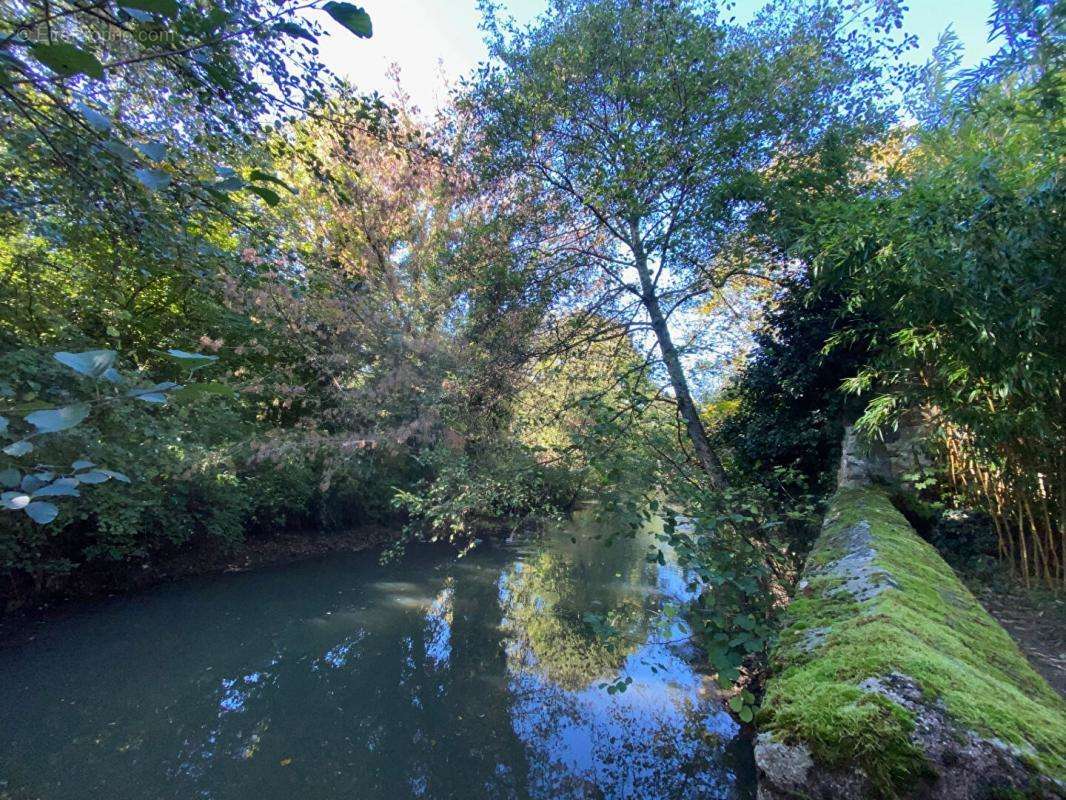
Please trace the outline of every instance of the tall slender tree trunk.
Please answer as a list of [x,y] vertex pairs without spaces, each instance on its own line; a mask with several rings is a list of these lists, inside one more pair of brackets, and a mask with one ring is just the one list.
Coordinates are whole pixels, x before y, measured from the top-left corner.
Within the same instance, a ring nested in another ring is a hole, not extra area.
[[645,252],[634,225],[632,246],[641,286],[641,301],[647,312],[665,364],[679,410],[697,458],[711,485],[716,489],[724,489],[729,485],[721,462],[711,447],[697,408],[692,398],[678,352],[674,344],[657,296]]

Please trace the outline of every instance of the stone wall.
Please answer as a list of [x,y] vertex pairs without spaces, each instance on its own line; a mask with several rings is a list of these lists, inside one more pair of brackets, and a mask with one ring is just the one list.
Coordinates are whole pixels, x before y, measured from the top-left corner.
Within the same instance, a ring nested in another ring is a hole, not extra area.
[[810,555],[773,656],[763,704],[757,716],[756,759],[760,774],[759,800],[898,797],[939,799],[1066,797],[1066,704],[1033,670],[1004,630],[991,618],[932,547],[915,533],[877,482],[894,474],[890,455],[870,457],[851,431],[843,449],[839,490],[833,498],[820,537]]

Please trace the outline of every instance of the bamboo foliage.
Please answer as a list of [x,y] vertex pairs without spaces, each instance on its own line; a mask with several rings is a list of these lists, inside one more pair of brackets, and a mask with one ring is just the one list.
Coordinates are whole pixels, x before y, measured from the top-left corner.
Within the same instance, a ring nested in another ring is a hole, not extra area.
[[[934,409],[950,483],[960,503],[987,509],[997,535],[999,554],[1024,582],[1060,587],[1066,582],[1066,305],[1066,274],[1063,269],[1066,174],[1061,99],[1066,88],[1066,47],[1033,10],[1001,6],[995,34],[1006,42],[1003,51],[991,60],[968,96],[944,119],[913,134],[882,181],[858,198],[827,203],[805,243],[811,256],[814,289],[840,295],[844,301],[826,351],[859,344],[870,357],[842,386],[866,405],[857,427],[871,437],[897,426],[909,409]],[[1017,25],[1014,14],[1032,24]]]
[[982,448],[973,432],[963,427],[948,423],[941,426],[941,437],[949,480],[956,496],[964,503],[984,510],[991,520],[997,536],[998,556],[1010,566],[1011,573],[1030,587],[1035,584],[1042,584],[1050,588],[1061,588],[1066,582],[1066,504],[1064,500],[1066,452],[1061,439],[1050,446],[1046,439],[1030,440],[1020,438],[994,449]]

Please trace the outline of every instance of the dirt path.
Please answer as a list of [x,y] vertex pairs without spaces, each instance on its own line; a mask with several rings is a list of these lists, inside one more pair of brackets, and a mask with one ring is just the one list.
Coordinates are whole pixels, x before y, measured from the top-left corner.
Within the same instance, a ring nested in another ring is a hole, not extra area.
[[975,593],[985,607],[1013,637],[1034,668],[1062,695],[1066,698],[1066,601],[1046,595],[1042,596],[1021,592],[1007,592],[975,587]]

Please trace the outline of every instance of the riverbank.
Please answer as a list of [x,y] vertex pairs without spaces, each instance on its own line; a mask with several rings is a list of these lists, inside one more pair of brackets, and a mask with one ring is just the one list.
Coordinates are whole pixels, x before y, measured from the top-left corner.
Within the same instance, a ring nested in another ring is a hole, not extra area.
[[342,533],[286,532],[248,538],[236,549],[205,545],[192,546],[142,562],[105,563],[80,569],[56,588],[23,599],[6,597],[5,612],[0,618],[0,648],[24,641],[39,624],[104,598],[132,594],[162,584],[194,576],[246,571],[299,561],[333,553],[353,553],[384,546],[395,538],[395,530],[381,525],[364,525]]

